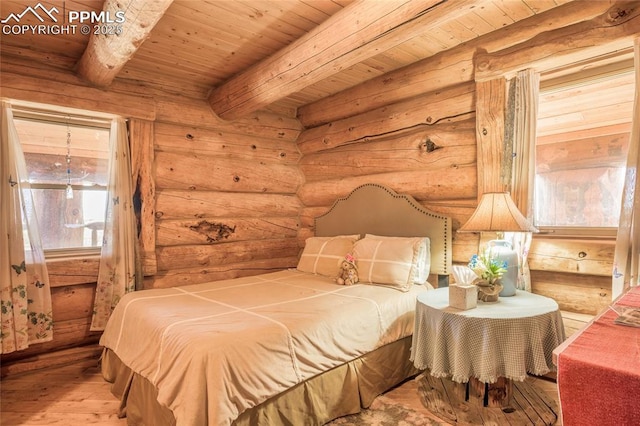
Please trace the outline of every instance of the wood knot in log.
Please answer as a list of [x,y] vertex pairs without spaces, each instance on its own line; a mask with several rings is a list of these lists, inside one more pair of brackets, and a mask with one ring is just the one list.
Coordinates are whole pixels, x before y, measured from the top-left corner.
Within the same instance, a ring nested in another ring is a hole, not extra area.
[[613,24],[619,23],[618,21],[624,20],[632,14],[633,10],[633,9],[614,8],[609,14],[609,21]]
[[205,220],[201,220],[197,225],[192,225],[188,228],[192,230],[199,233],[205,235],[209,244],[211,244],[221,240],[229,238],[229,236],[235,232],[236,227],[229,227],[228,225],[221,223],[210,222]]
[[430,153],[436,150],[441,148],[441,147],[437,145],[432,141],[428,138],[421,145],[425,152]]

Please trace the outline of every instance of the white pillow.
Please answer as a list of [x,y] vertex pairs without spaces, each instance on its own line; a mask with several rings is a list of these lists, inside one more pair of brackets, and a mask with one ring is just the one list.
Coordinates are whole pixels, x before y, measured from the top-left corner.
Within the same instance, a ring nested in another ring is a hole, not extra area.
[[417,259],[423,239],[419,238],[371,237],[364,238],[354,243],[353,254],[355,258],[360,282],[365,283],[388,285],[403,291],[408,291],[413,284],[417,273]]
[[419,251],[415,260],[417,269],[414,278],[414,284],[426,284],[430,273],[430,263],[431,259],[430,246],[430,239],[427,237],[389,237],[370,234],[366,234],[364,238],[391,239],[404,239],[413,242],[417,238],[421,240],[420,243]]
[[351,253],[355,242],[359,239],[359,234],[353,235],[345,235],[330,237],[310,237],[306,239],[305,246],[298,263],[297,268],[299,271],[312,273],[330,277],[334,277],[338,274],[341,262],[345,257],[347,253]]
[[421,239],[422,241],[418,255],[417,264],[418,268],[414,283],[419,284],[426,284],[430,273],[430,263],[431,259],[430,246],[430,239],[427,237]]

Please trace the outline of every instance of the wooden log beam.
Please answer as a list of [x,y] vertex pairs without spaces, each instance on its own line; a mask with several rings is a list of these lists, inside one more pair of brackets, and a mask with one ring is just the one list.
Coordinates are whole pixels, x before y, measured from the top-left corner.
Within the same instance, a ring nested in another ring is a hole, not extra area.
[[163,220],[158,222],[157,241],[158,246],[167,246],[197,244],[214,244],[237,241],[249,241],[263,239],[291,238],[296,237],[299,227],[299,220],[295,217],[283,217],[271,216],[256,218],[233,218],[207,217],[198,219],[180,220]]
[[245,160],[257,162],[270,162],[295,165],[299,162],[301,155],[294,140],[277,139],[251,134],[232,133],[221,127],[216,130],[193,126],[186,126],[163,123],[155,123],[155,139],[154,146],[157,151],[192,154],[198,153],[203,155],[214,156],[220,158]]
[[[55,322],[91,318],[93,310],[96,288],[96,283],[87,283],[89,284],[72,285],[52,288],[51,294],[52,310]],[[54,333],[54,339],[56,338]]]
[[532,242],[528,259],[529,265],[532,270],[548,271],[575,274],[579,276],[588,275],[610,277],[613,266],[613,261],[615,246],[615,241],[610,239],[592,240],[581,240],[561,239],[552,237],[546,238],[537,235]]
[[473,83],[465,83],[439,92],[406,100],[386,107],[382,107],[347,119],[340,120],[302,132],[298,141],[298,147],[303,155],[354,143],[368,141],[373,137],[394,132],[417,128],[421,126],[427,128],[448,121],[460,121],[470,118],[466,115],[475,112],[475,95]]
[[157,271],[157,264],[155,252],[156,240],[155,205],[155,182],[153,170],[154,158],[154,122],[145,120],[131,119],[129,123],[129,130],[131,150],[132,174],[132,179],[139,200],[140,210],[135,212],[139,222],[139,229],[138,242],[143,271],[143,275],[154,275]]
[[580,7],[570,3],[521,21],[502,29],[487,34],[453,48],[399,69],[371,79],[353,87],[299,108],[298,117],[304,126],[309,128],[354,115],[424,93],[432,92],[450,86],[474,80],[474,53],[479,49],[484,49],[489,52],[497,51],[511,45],[525,42],[541,32],[563,27],[600,15],[608,8],[609,2],[581,2]]
[[[96,333],[92,340],[94,342],[83,346],[60,350],[54,347],[48,351],[41,348],[42,345],[35,345],[26,350],[31,350],[31,354],[23,354],[22,351],[16,353],[24,356],[20,358],[16,356],[12,358],[9,356],[15,353],[3,355],[0,370],[0,377],[4,378],[8,376],[46,368],[68,365],[72,363],[75,365],[81,364],[86,366],[87,368],[96,366],[103,348],[97,344],[100,335]],[[69,420],[65,417],[65,423]],[[32,350],[32,348],[36,348],[38,350]],[[42,404],[42,400],[38,403]]]
[[226,191],[158,190],[156,204],[156,218],[161,219],[181,219],[210,217],[213,211],[219,217],[238,217],[285,216],[297,216],[302,206],[298,198],[293,194],[288,195],[277,193],[235,193]]
[[400,193],[408,193],[418,200],[448,200],[454,193],[456,198],[473,198],[477,192],[476,183],[476,171],[475,164],[463,164],[452,167],[434,167],[426,170],[400,171],[370,175],[341,178],[330,180],[305,183],[297,193],[304,206],[318,206],[329,205],[337,198],[346,196],[356,187],[368,183],[378,183],[389,187]]
[[91,316],[89,315],[83,318],[60,321],[55,321],[53,330],[54,336],[54,340],[38,344],[32,345],[28,348],[24,350],[2,355],[0,361],[2,368],[3,375],[6,371],[5,368],[12,364],[15,360],[26,359],[35,356],[44,356],[48,358],[57,354],[60,349],[97,343],[100,338],[101,332],[93,332],[89,330],[91,320]]
[[109,85],[149,35],[151,31],[174,0],[131,0],[124,2],[117,0],[105,0],[102,11],[108,12],[114,20],[118,11],[124,12],[124,22],[113,25],[122,31],[118,34],[91,34],[88,45],[77,65],[77,71],[78,75],[95,86],[104,87]]
[[540,71],[557,68],[618,50],[622,50],[633,46],[633,39],[640,34],[640,4],[636,1],[617,2],[601,15],[590,20],[539,34],[531,40],[494,53],[481,53],[476,56],[476,70],[475,77],[476,81],[484,81],[500,77],[511,78],[520,69],[531,68]]
[[37,68],[29,68],[28,64],[7,64],[2,62],[2,77],[0,81],[0,91],[4,97],[33,102],[46,103],[67,107],[83,109],[155,121],[155,99],[145,95],[113,92],[90,87],[73,74],[52,70],[44,71]]
[[144,286],[145,289],[154,288],[163,288],[181,286],[241,277],[261,274],[278,271],[288,268],[296,267],[298,260],[297,254],[292,256],[252,260],[247,262],[227,263],[220,265],[203,267],[195,269],[176,269],[158,274],[153,277],[146,280]]
[[240,120],[229,122],[223,120],[215,114],[205,100],[197,100],[185,97],[174,96],[170,98],[164,97],[156,97],[157,115],[157,122],[170,123],[192,126],[201,129],[212,129],[224,136],[230,133],[242,135],[252,135],[264,138],[296,141],[302,129],[302,125],[297,119],[263,111],[256,112]]
[[158,248],[158,272],[175,272],[185,269],[194,269],[228,265],[233,263],[246,262],[275,258],[292,257],[298,255],[300,248],[296,238],[276,238],[278,239],[240,241],[216,244],[171,246]]
[[47,261],[47,266],[50,282],[50,287],[52,288],[89,283],[96,283],[98,278],[99,260],[98,256],[93,258],[73,259],[56,259]]
[[506,93],[506,81],[502,78],[478,83],[476,87],[476,127],[477,149],[478,195],[478,199],[486,192],[503,192],[509,188],[503,183],[503,177],[501,176],[502,166],[505,161],[511,161],[511,158],[505,158],[503,146],[505,119]]
[[531,269],[532,292],[554,299],[558,304],[561,310],[591,315],[596,315],[611,304],[611,277],[588,275],[580,275],[578,279],[574,273],[567,273],[542,271]]
[[[297,166],[281,164],[230,159],[222,159],[211,156],[195,154],[188,155],[180,153],[156,152],[155,157],[156,187],[164,189],[203,190],[213,190],[237,192],[280,193],[295,193],[304,180],[302,175]],[[197,173],[201,170],[206,170],[206,173]]]
[[475,120],[471,118],[465,121],[440,123],[428,128],[421,127],[416,130],[374,138],[366,143],[356,143],[305,155],[299,164],[307,182],[332,179],[337,176],[346,177],[367,175],[405,170],[423,170],[428,168],[448,166],[455,167],[461,164],[476,164]]
[[474,8],[480,0],[458,0],[452,3],[439,0],[412,0],[367,2],[357,0],[299,39],[245,72],[238,75],[213,91],[209,99],[212,109],[223,119],[235,119],[259,109],[368,58],[376,55],[456,17],[462,8]]

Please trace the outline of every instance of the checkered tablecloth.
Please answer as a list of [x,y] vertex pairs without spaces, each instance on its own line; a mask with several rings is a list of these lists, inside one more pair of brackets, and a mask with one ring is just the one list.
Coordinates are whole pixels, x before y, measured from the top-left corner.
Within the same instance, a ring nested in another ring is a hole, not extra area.
[[457,382],[466,383],[470,377],[475,377],[482,382],[493,383],[500,377],[521,381],[529,374],[541,375],[555,369],[552,359],[552,350],[565,340],[565,336],[561,313],[556,302],[549,298],[522,291],[511,297],[501,297],[498,302],[485,303],[480,301],[475,309],[459,310],[448,305],[448,288],[441,288],[418,295],[411,358],[417,369],[428,370],[435,377],[448,377]]

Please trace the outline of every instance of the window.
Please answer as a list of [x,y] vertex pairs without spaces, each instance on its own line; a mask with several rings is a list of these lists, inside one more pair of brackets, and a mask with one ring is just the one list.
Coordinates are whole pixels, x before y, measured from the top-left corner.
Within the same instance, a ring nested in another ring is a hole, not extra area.
[[14,120],[23,150],[43,245],[48,256],[58,253],[68,255],[77,250],[93,252],[102,245],[107,196],[108,164],[110,121],[88,117],[68,116],[23,110],[14,107]]
[[583,67],[582,71],[544,80],[540,89],[535,164],[534,222],[539,229],[567,234],[613,235],[618,224],[632,118],[635,87],[632,61],[623,61],[598,67]]

